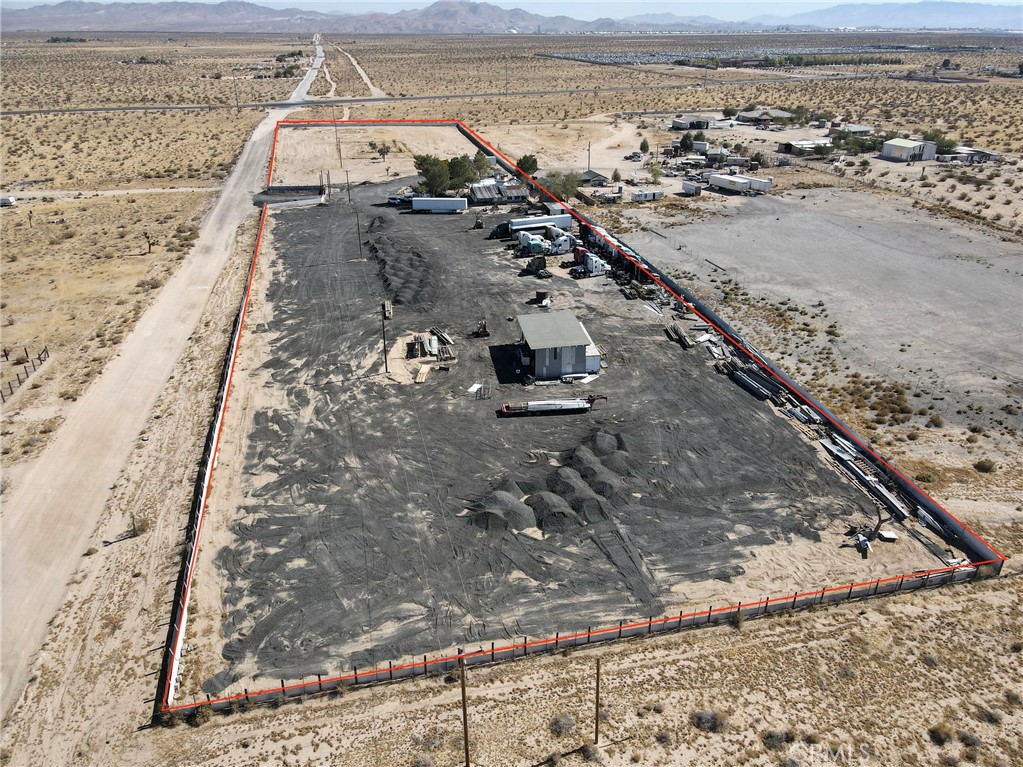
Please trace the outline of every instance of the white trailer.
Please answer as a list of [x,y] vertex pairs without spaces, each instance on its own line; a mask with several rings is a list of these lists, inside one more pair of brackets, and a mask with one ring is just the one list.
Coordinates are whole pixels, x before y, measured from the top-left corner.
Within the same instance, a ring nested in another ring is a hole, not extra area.
[[684,195],[691,196],[699,196],[702,191],[701,184],[689,181],[682,181],[681,190]]
[[769,177],[765,179],[751,176],[741,176],[749,181],[751,191],[764,192],[769,191],[773,184],[773,177]]
[[440,213],[457,213],[467,210],[468,206],[468,202],[467,198],[447,198],[425,197],[412,198],[412,212]]
[[633,202],[650,201],[662,199],[664,194],[663,190],[640,190],[632,193],[631,198]]
[[571,229],[573,218],[571,214],[561,214],[559,215],[539,216],[516,219],[512,219],[508,222],[510,233],[514,234],[519,231],[525,229],[538,229],[542,230],[548,227],[555,227],[567,231]]
[[723,189],[735,192],[744,192],[750,189],[749,179],[743,176],[719,174],[711,174],[707,182],[712,186],[719,189]]

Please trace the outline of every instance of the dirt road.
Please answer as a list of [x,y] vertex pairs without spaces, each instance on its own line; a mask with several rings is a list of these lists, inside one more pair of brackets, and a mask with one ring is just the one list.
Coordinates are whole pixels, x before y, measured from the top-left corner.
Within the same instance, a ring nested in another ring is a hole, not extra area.
[[340,47],[335,45],[336,49],[350,60],[354,68],[370,91],[371,97],[378,98],[388,98],[388,94],[384,91],[374,85],[367,74],[355,58],[349,53]]
[[[260,189],[276,121],[285,118],[292,108],[273,109],[254,131],[200,231],[195,247],[123,344],[117,356],[68,413],[67,419],[51,445],[34,461],[8,474],[11,485],[3,505],[2,534],[2,612],[0,616],[0,709],[5,714],[22,691],[29,663],[44,639],[48,620],[61,605],[69,580],[110,496],[110,490],[120,473],[152,407],[166,383],[209,299],[210,291],[234,246],[237,232],[244,221],[257,213],[250,196]],[[307,75],[291,97],[296,104],[303,100],[323,54],[318,45],[312,76]]]

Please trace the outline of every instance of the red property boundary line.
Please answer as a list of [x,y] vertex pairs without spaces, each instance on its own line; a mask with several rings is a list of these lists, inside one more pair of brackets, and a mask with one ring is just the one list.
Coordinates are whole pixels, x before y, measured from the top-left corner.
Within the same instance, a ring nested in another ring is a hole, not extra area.
[[[510,659],[535,652],[651,633],[682,629],[686,620],[694,627],[741,615],[749,617],[770,613],[772,608],[785,609],[840,601],[929,586],[936,575],[939,584],[960,582],[981,576],[984,566],[995,566],[995,575],[1006,558],[919,488],[842,424],[779,375],[731,335],[663,281],[660,276],[602,234],[597,234],[617,253],[707,323],[793,395],[817,412],[841,433],[916,490],[996,556],[983,561],[904,574],[854,584],[822,588],[816,590],[646,620],[547,638],[518,643],[465,652],[398,665],[324,678],[318,676],[315,682],[301,682],[200,701],[174,704],[174,678],[178,668],[187,619],[187,608],[198,545],[232,380],[268,210],[264,205],[233,346],[229,356],[226,384],[216,418],[215,436],[201,495],[195,536],[186,566],[183,599],[167,648],[172,654],[163,682],[164,695],[157,703],[157,714],[189,711],[204,704],[221,708],[242,700],[260,702],[290,695],[312,693],[346,684],[370,684],[402,678],[449,669],[460,660],[469,664]],[[276,123],[269,159],[267,186],[271,187],[280,127],[417,125],[454,127],[476,144],[485,148],[588,227],[593,225],[531,177],[459,119],[425,120],[286,120]],[[908,580],[917,585],[906,586]]]

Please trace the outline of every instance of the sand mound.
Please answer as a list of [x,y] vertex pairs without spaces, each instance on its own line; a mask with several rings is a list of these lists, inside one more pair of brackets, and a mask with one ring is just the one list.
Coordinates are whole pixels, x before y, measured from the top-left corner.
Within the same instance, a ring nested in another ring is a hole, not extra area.
[[532,509],[524,503],[516,496],[499,489],[483,500],[472,512],[470,518],[474,525],[488,531],[497,531],[509,529],[516,530],[521,530],[537,526],[537,520]]
[[546,532],[564,532],[573,528],[582,526],[583,522],[562,496],[549,492],[541,492],[530,496],[526,499],[526,503],[531,507],[535,514],[538,528]]

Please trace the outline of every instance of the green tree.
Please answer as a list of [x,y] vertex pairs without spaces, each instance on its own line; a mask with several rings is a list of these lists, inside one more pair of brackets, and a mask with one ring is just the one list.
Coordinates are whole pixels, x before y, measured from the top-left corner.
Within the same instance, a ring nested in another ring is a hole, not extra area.
[[473,159],[473,164],[477,179],[481,179],[487,176],[491,175],[491,164],[482,150],[478,150]]
[[706,142],[707,139],[705,134],[702,130],[698,130],[692,137],[694,142]]
[[378,146],[376,151],[381,156],[381,160],[385,160],[387,155],[391,152],[391,148],[388,144],[383,144]]
[[615,168],[611,177],[612,181],[616,183],[621,182],[622,178],[621,174],[619,169]]
[[520,157],[517,164],[518,168],[524,173],[531,176],[535,174],[538,169],[538,163],[536,157],[531,154],[527,154]]
[[649,144],[648,139],[644,137],[641,142],[639,147],[639,151],[645,154],[649,151]]
[[938,129],[936,128],[926,131],[922,135],[924,140],[934,142],[937,146],[937,154],[949,154],[954,151],[956,144],[955,140],[947,137]]
[[679,151],[687,154],[693,152],[694,138],[693,133],[688,131],[681,137]]
[[550,171],[544,179],[544,185],[553,195],[562,200],[567,200],[575,194],[579,187],[581,181],[577,173],[564,173],[557,171]]
[[756,151],[751,157],[751,162],[758,163],[759,166],[764,167],[766,166],[766,157],[762,151]]
[[813,150],[814,155],[821,158],[831,155],[832,151],[832,147],[827,145],[816,145]]
[[727,118],[733,117],[737,115],[739,110],[733,107],[729,106],[730,107],[725,107],[722,111],[723,116]]
[[649,174],[653,183],[655,184],[659,184],[664,172],[660,166],[654,165],[649,168]]
[[449,165],[447,160],[443,160],[432,155],[414,155],[414,167],[423,178],[423,182],[420,186],[422,190],[432,196],[438,196],[447,191],[450,183]]
[[448,162],[449,180],[448,189],[460,189],[467,184],[476,178],[475,166],[467,155],[457,157],[451,158]]

